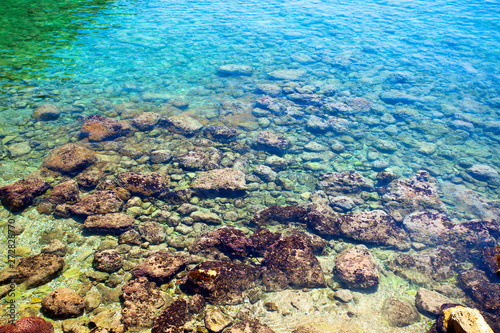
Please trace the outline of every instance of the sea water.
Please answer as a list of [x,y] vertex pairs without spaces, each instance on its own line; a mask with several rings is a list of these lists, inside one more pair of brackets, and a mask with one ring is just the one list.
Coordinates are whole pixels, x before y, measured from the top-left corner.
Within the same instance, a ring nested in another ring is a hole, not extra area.
[[[449,217],[455,223],[487,218],[499,223],[500,87],[500,7],[497,1],[267,1],[194,1],[58,0],[40,2],[4,0],[0,3],[0,148],[1,162],[0,185],[6,185],[35,173],[52,149],[71,142],[87,144],[88,140],[79,131],[87,116],[97,115],[126,120],[142,112],[156,112],[165,117],[186,113],[205,126],[224,125],[238,130],[237,142],[248,148],[242,150],[228,144],[218,146],[231,167],[242,155],[245,162],[240,166],[252,188],[235,207],[235,199],[202,198],[226,223],[251,230],[245,223],[257,211],[267,206],[307,205],[323,174],[355,171],[372,181],[384,170],[409,179],[419,170],[426,170],[435,180]],[[401,328],[389,327],[377,312],[384,298],[401,295],[413,301],[418,285],[388,272],[378,293],[355,292],[355,303],[342,304],[325,296],[328,288],[306,292],[287,290],[282,294],[263,294],[257,318],[278,332],[290,332],[309,317],[318,321],[330,316],[335,324],[347,320],[364,332],[423,332],[431,318],[424,317],[416,324]],[[159,169],[148,160],[150,151],[162,149],[173,151],[174,159],[192,148],[203,135],[180,137],[166,135],[163,129],[156,128],[116,139],[138,153],[128,155],[106,143],[92,144],[102,160],[115,165],[106,176],[127,171],[153,172]],[[15,216],[2,208],[2,219],[13,217],[28,230],[16,238],[18,246],[31,249],[23,255],[40,253],[40,237],[64,225],[65,243],[69,234],[76,234],[80,241],[68,244],[71,258],[80,258],[84,250],[96,250],[103,238],[79,235],[78,221],[40,214],[33,206]],[[256,137],[264,130],[287,137],[290,143],[289,150],[274,153],[254,146]],[[333,247],[347,248],[357,243],[346,239],[332,239],[320,257],[323,271],[331,273],[336,253]],[[62,112],[57,120],[37,121],[32,115],[37,106],[47,103],[56,104]],[[200,170],[179,170],[176,163],[174,187],[186,189]],[[351,211],[383,209],[377,194],[368,195]],[[283,180],[262,179],[253,170],[266,162]],[[79,289],[78,279],[62,276],[50,282],[52,288],[64,286]],[[398,251],[370,246],[381,266]],[[187,231],[169,230],[189,243],[200,233],[186,222]],[[22,309],[39,316],[37,304],[29,304],[36,291],[21,297]],[[266,299],[281,304],[282,311],[266,311],[262,305]],[[278,104],[278,109],[267,108],[256,101],[266,95]],[[241,72],[229,73],[219,70],[223,65],[235,65]],[[137,221],[160,207],[153,199],[150,213],[136,213]],[[266,159],[275,155],[285,160],[284,167]],[[91,269],[86,256],[79,268],[84,272]],[[122,105],[132,105],[133,113],[122,113]],[[224,211],[237,211],[236,217],[224,216]],[[466,302],[465,295],[458,293],[457,302]],[[238,307],[225,310],[236,317]],[[245,65],[252,69],[242,74]],[[121,304],[113,303],[118,312]]]

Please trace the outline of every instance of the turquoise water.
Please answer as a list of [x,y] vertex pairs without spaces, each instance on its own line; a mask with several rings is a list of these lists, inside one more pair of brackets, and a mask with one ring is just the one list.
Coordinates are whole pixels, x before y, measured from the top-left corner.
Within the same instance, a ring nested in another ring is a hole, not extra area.
[[[52,149],[68,142],[87,142],[79,133],[85,116],[96,115],[125,119],[118,106],[130,102],[138,112],[148,111],[170,116],[186,112],[204,125],[224,125],[238,129],[237,141],[252,148],[245,156],[248,182],[257,183],[258,191],[250,193],[242,217],[231,222],[239,226],[257,210],[273,205],[307,205],[310,192],[317,190],[318,177],[327,172],[344,172],[354,170],[373,181],[379,171],[390,171],[409,179],[419,170],[427,170],[436,180],[449,217],[456,223],[477,219],[493,219],[497,224],[500,213],[498,172],[500,165],[500,4],[496,1],[277,1],[132,1],[113,0],[89,1],[65,0],[32,2],[4,0],[0,4],[0,127],[1,186],[34,173]],[[293,145],[280,156],[288,160],[288,167],[277,172],[295,185],[289,188],[260,181],[252,170],[273,153],[253,150],[254,139],[264,130],[285,135]],[[125,163],[122,159],[119,171],[157,171],[144,158],[153,150],[168,149],[179,155],[195,138],[186,140],[150,131],[115,140],[131,146],[140,153]],[[34,108],[45,103],[57,104],[63,113],[56,121],[39,122],[32,118]],[[267,94],[290,109],[279,113],[263,112],[255,100]],[[230,64],[252,66],[252,75],[221,75],[217,68]],[[469,171],[473,165],[486,165],[498,174],[485,178],[472,177]],[[310,122],[325,123],[331,116],[346,121],[337,129],[321,130]],[[380,332],[419,332],[426,325],[422,320],[421,326],[394,329],[381,325]],[[103,155],[121,155],[112,145],[97,143],[93,147]],[[375,199],[360,205],[361,210],[380,209],[381,203]],[[188,170],[175,185],[184,189],[192,176]],[[12,146],[19,143],[28,144],[29,152],[17,154]],[[282,320],[270,316],[268,322],[276,331]],[[187,109],[173,107],[175,98],[189,104]],[[234,147],[227,145],[221,148],[225,154],[236,154]],[[217,202],[228,211],[235,208],[231,202]],[[469,201],[455,193],[470,189]],[[371,300],[361,296],[360,304],[368,308]],[[408,289],[417,288],[406,280],[387,285],[409,284]],[[311,141],[328,148],[306,148]],[[278,70],[286,70],[287,78],[275,77]],[[331,263],[325,256],[325,271]],[[41,231],[54,220],[48,219]]]

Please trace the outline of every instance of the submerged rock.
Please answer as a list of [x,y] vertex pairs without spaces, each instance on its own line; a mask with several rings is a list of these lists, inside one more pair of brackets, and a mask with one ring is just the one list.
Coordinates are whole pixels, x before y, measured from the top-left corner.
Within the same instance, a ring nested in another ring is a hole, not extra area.
[[16,323],[12,324],[8,324],[0,326],[0,333],[54,333],[54,329],[53,324],[40,317],[34,317],[26,317],[19,319]]
[[376,211],[354,213],[342,215],[338,215],[336,223],[339,227],[341,234],[358,241],[373,243],[378,243],[386,245],[389,245],[401,250],[405,250],[410,248],[409,238],[407,233],[397,225],[393,218],[381,210],[374,210]]
[[200,173],[196,179],[191,183],[191,187],[197,190],[231,191],[241,191],[246,190],[246,186],[245,175],[242,171],[235,169],[227,168],[222,169],[217,169],[206,172]]
[[193,268],[182,280],[182,284],[186,290],[203,295],[208,302],[215,305],[233,305],[242,303],[246,295],[246,290],[254,287],[261,274],[261,270],[255,266],[219,261],[207,261]]
[[129,282],[122,287],[124,300],[122,308],[122,322],[125,326],[127,330],[134,331],[138,331],[152,327],[156,318],[160,315],[161,307],[165,305],[165,301],[160,290],[155,283],[149,281],[144,277],[140,277]]
[[302,207],[292,206],[286,206],[282,207],[278,206],[272,206],[262,210],[258,212],[252,217],[251,222],[260,225],[266,225],[272,222],[277,222],[281,224],[286,224],[294,222],[307,223],[307,213],[306,209]]
[[159,122],[161,118],[161,115],[157,113],[151,112],[144,112],[132,118],[132,125],[142,131],[148,131],[153,129]]
[[454,303],[451,299],[437,292],[433,291],[423,288],[419,288],[416,295],[415,304],[418,310],[425,314],[431,314],[437,317],[441,312],[441,306],[444,304]]
[[83,298],[79,296],[72,290],[68,288],[62,288],[50,292],[49,294],[42,299],[42,309],[49,317],[58,318],[66,318],[77,317],[83,314],[85,307]]
[[212,125],[212,126],[205,127],[204,132],[206,137],[213,140],[223,142],[227,142],[235,140],[238,133],[237,133],[236,129],[225,126],[216,125]]
[[245,236],[244,232],[234,227],[228,226],[224,226],[213,231],[203,235],[189,246],[189,252],[195,254],[210,252],[217,250],[229,256],[245,258],[251,250],[253,246],[252,241]]
[[31,205],[36,197],[41,195],[50,188],[50,185],[44,180],[40,178],[29,178],[16,181],[15,183],[0,187],[0,199],[3,205],[8,209],[12,211],[19,211]]
[[7,265],[0,273],[0,284],[10,282],[13,278],[18,285],[22,283],[25,288],[33,288],[45,284],[60,274],[63,268],[65,262],[64,259],[54,254],[42,253],[35,255],[31,255],[26,257],[20,258],[18,263],[14,269],[10,269]]
[[200,122],[193,118],[187,115],[177,115],[164,119],[163,122],[168,129],[173,132],[181,134],[187,136],[193,135],[201,130],[203,126]]
[[487,165],[481,164],[476,164],[471,167],[468,171],[469,174],[475,178],[481,181],[485,181],[489,183],[496,184],[500,184],[500,177],[498,171],[497,171],[493,168]]
[[111,118],[95,115],[86,118],[81,129],[82,135],[87,136],[90,141],[100,141],[112,139],[121,135],[122,129],[122,124],[118,120]]
[[382,307],[381,311],[384,318],[389,324],[390,326],[399,327],[404,327],[415,323],[420,321],[420,316],[416,308],[411,304],[407,301],[396,297],[392,297],[385,300]]
[[87,217],[84,223],[84,228],[85,228],[92,232],[107,234],[120,234],[124,232],[132,229],[134,225],[134,218],[129,215],[118,213],[112,214],[104,214],[92,215]]
[[238,64],[226,64],[228,65],[223,65],[218,67],[216,72],[220,75],[225,76],[236,76],[240,75],[244,76],[248,76],[252,75],[254,69],[250,66]]
[[54,104],[47,103],[39,106],[34,109],[33,113],[33,117],[37,120],[46,121],[55,120],[60,117],[61,111],[58,106]]
[[168,190],[169,184],[169,178],[166,174],[158,173],[140,173],[126,172],[118,175],[117,179],[121,186],[133,194],[140,195],[146,197],[153,196],[157,196]]
[[484,271],[472,268],[458,275],[458,280],[461,288],[476,301],[477,304],[480,309],[498,315],[500,312],[500,284],[490,282]]
[[424,211],[422,212],[415,212],[405,217],[403,221],[403,226],[408,232],[412,241],[429,245],[440,244],[447,244],[450,240],[450,231],[453,226],[453,224],[446,215],[442,214],[437,211]]
[[184,331],[183,327],[186,322],[187,315],[188,311],[188,305],[185,299],[177,299],[170,304],[167,308],[163,310],[159,316],[155,319],[153,327],[151,331],[153,333],[183,333]]
[[288,286],[292,287],[309,288],[320,288],[326,286],[325,280],[322,269],[317,259],[314,255],[311,245],[305,238],[300,235],[296,234],[278,240],[269,247],[264,254],[264,264],[267,269],[263,273],[263,282],[268,290],[277,290],[285,288]]
[[145,277],[149,280],[161,284],[166,283],[185,266],[186,262],[185,258],[181,256],[164,253],[155,253],[150,256],[143,262],[134,268],[131,272],[134,277]]
[[144,222],[140,224],[137,228],[142,239],[154,245],[160,244],[164,242],[166,238],[166,228],[162,225],[156,222]]
[[268,131],[260,132],[257,137],[256,141],[258,145],[261,149],[269,150],[274,152],[281,153],[285,152],[290,146],[290,143],[285,136],[275,134]]
[[15,143],[8,146],[9,153],[12,158],[16,158],[27,154],[31,151],[31,147],[29,143],[27,142],[21,142],[19,143]]
[[391,215],[397,219],[401,219],[405,216],[415,211],[432,210],[436,210],[442,212],[447,212],[446,208],[440,199],[437,187],[435,183],[430,182],[430,174],[426,171],[420,170],[415,176],[410,179],[400,180],[399,179],[392,182],[387,186],[389,192],[383,195],[382,199],[384,203],[385,210],[391,213]]
[[112,273],[117,271],[121,269],[123,265],[123,259],[122,255],[112,248],[108,250],[96,251],[94,254],[94,259],[92,264],[94,269],[104,272],[108,273]]
[[77,182],[73,180],[68,181],[64,182],[57,185],[52,189],[48,197],[49,201],[54,204],[73,203],[79,200],[79,191]]
[[287,80],[292,81],[300,79],[300,78],[307,73],[304,69],[285,69],[283,70],[276,70],[268,73],[268,75],[271,79],[280,80]]
[[334,272],[340,279],[344,283],[349,287],[352,288],[368,289],[378,285],[380,279],[378,265],[373,256],[367,248],[353,248],[342,251],[337,257],[335,264]]
[[87,148],[70,143],[54,149],[43,162],[42,166],[54,171],[70,174],[75,174],[81,171],[96,161],[95,153]]
[[342,194],[357,193],[361,191],[369,191],[373,189],[373,183],[356,172],[346,172],[344,173],[328,173],[321,175],[318,184],[318,188],[322,190],[329,195],[337,195]]
[[209,306],[205,311],[205,319],[204,317],[205,327],[211,332],[221,332],[227,327],[233,323],[233,319],[222,311],[221,308],[217,307]]
[[456,256],[447,248],[440,247],[429,252],[421,252],[414,254],[406,254],[402,253],[398,255],[392,260],[387,263],[387,268],[391,270],[397,275],[416,284],[420,284],[421,285],[430,283],[433,281],[444,281],[454,276],[454,269],[456,264],[455,260]]
[[101,214],[116,213],[120,211],[124,204],[124,202],[115,190],[104,190],[100,191],[96,191],[93,193],[84,197],[78,202],[68,207],[68,210],[72,213],[76,215],[90,215]]

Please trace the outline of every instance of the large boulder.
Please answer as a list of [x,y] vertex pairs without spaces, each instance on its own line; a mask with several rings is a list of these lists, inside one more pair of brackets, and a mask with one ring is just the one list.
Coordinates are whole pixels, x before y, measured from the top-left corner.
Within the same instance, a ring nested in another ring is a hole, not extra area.
[[73,203],[79,200],[79,192],[78,183],[72,179],[67,181],[59,184],[54,187],[50,192],[48,196],[49,201],[54,204]]
[[374,257],[366,247],[360,247],[343,250],[337,257],[335,264],[334,272],[344,284],[351,288],[367,289],[379,285],[380,277],[378,265]]
[[170,131],[181,134],[186,136],[190,136],[195,134],[201,130],[203,126],[199,121],[188,115],[181,114],[183,115],[178,115],[167,118],[163,120],[163,123]]
[[84,228],[92,232],[106,234],[120,234],[126,231],[131,230],[134,226],[134,218],[129,215],[118,213],[113,213],[111,214],[105,214],[91,215],[86,218],[84,222]]
[[225,126],[217,125],[212,125],[204,128],[204,130],[205,136],[212,140],[218,141],[221,142],[227,142],[235,140],[238,133],[237,133],[236,129]]
[[85,308],[84,299],[76,294],[77,293],[68,288],[60,288],[52,291],[46,296],[42,300],[42,310],[49,316],[55,318],[64,319],[66,318],[77,317],[83,314]]
[[96,157],[94,152],[84,147],[69,143],[57,148],[53,149],[47,158],[43,162],[42,166],[54,171],[70,174],[75,174],[81,171],[96,161]]
[[72,213],[76,215],[90,215],[101,214],[116,213],[120,211],[124,204],[124,201],[120,198],[119,193],[113,189],[109,190],[96,191],[93,193],[84,197],[76,203],[68,207],[68,210]]
[[183,326],[186,322],[187,315],[188,311],[188,305],[185,299],[177,299],[170,304],[166,309],[162,311],[160,315],[155,319],[153,328],[151,332],[154,333],[183,333],[184,331]]
[[103,117],[103,116],[94,115],[86,118],[81,128],[81,134],[88,137],[90,141],[100,141],[112,139],[121,135],[122,129],[122,125],[119,121],[112,118]]
[[447,244],[450,240],[450,230],[453,226],[453,224],[447,216],[437,211],[422,211],[412,213],[404,218],[403,223],[404,228],[407,230],[412,241],[430,245],[439,244]]
[[256,139],[257,147],[271,152],[278,153],[284,153],[291,145],[289,140],[285,137],[281,135],[275,134],[268,131],[264,131],[259,134]]
[[0,326],[0,333],[54,333],[54,329],[53,324],[40,317],[26,317],[19,319],[16,323],[12,324],[8,324]]
[[407,233],[397,225],[393,218],[381,210],[374,210],[376,211],[354,213],[337,216],[337,224],[342,234],[357,241],[387,245],[394,247],[401,250],[405,250],[410,248],[409,238]]
[[140,195],[146,197],[153,196],[157,196],[164,192],[168,190],[169,184],[169,178],[166,174],[158,173],[140,173],[126,172],[118,175],[118,181],[121,185],[121,186],[129,191],[133,194]]
[[164,253],[155,253],[150,256],[143,262],[135,267],[131,272],[134,277],[145,277],[152,281],[162,284],[167,282],[184,267],[186,263],[186,259],[181,256]]
[[318,184],[318,188],[323,191],[328,195],[335,195],[357,193],[363,191],[368,191],[373,189],[373,183],[356,172],[330,173],[323,174],[320,178]]
[[209,252],[209,253],[215,250],[223,253],[231,257],[236,257],[245,258],[251,250],[253,245],[251,240],[245,236],[244,232],[234,227],[228,226],[224,226],[213,231],[200,236],[196,241],[189,246],[190,253],[196,254]]
[[261,274],[261,270],[255,266],[219,261],[208,261],[194,267],[182,280],[182,284],[186,290],[203,295],[208,302],[215,305],[233,305],[242,303],[246,295],[246,290],[254,287]]
[[435,183],[431,182],[430,174],[426,171],[420,170],[415,176],[410,179],[400,179],[393,181],[387,186],[388,192],[381,197],[384,203],[385,210],[391,213],[398,221],[403,219],[407,215],[415,211],[432,210],[436,210],[442,212],[447,212],[446,208],[440,199],[437,187]]
[[129,282],[122,287],[124,300],[122,308],[122,322],[128,331],[139,331],[150,328],[153,326],[155,320],[160,313],[161,309],[165,305],[165,300],[160,290],[155,283],[149,281],[144,277],[140,277]]
[[13,278],[18,285],[22,283],[25,288],[33,288],[45,284],[60,274],[63,268],[65,262],[64,259],[54,254],[44,253],[32,255],[26,257],[20,258],[18,264],[12,269],[7,266],[0,273],[0,284],[9,283]]
[[292,287],[307,288],[320,288],[326,286],[324,275],[320,264],[318,260],[314,255],[312,247],[310,243],[304,235],[296,234],[278,240],[271,245],[264,253],[264,264],[266,268],[263,274],[263,280],[264,284],[268,290],[277,290],[285,288],[288,286]]
[[246,186],[245,175],[242,171],[236,169],[228,168],[218,169],[212,170],[199,174],[197,178],[191,183],[191,187],[197,190],[219,191],[241,191],[246,190]]
[[15,182],[15,183],[0,187],[0,199],[3,205],[8,209],[12,211],[19,211],[27,207],[33,203],[34,198],[42,194],[51,187],[47,182],[40,178],[34,178],[32,179],[23,179]]
[[272,224],[272,222],[277,222],[280,224],[288,224],[293,222],[297,222],[301,223],[306,224],[308,220],[308,216],[306,208],[295,206],[286,206],[282,207],[278,206],[271,206],[254,214],[250,222],[260,225],[265,225]]
[[451,299],[437,292],[433,291],[423,288],[419,288],[416,295],[415,300],[415,305],[419,311],[425,314],[430,314],[436,316],[440,314],[441,310],[441,306],[444,304],[455,303]]

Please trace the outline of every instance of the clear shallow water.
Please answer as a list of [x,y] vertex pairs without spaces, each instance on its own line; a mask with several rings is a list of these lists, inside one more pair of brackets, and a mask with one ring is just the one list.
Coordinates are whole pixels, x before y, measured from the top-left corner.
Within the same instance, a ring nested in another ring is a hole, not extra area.
[[[450,217],[462,221],[474,218],[498,218],[499,183],[480,181],[470,176],[467,169],[476,164],[485,164],[500,171],[499,147],[500,7],[497,2],[461,1],[378,1],[360,2],[300,1],[265,3],[256,2],[102,1],[47,1],[35,6],[29,3],[4,1],[0,6],[2,28],[0,34],[0,113],[2,145],[2,186],[27,175],[38,168],[51,149],[70,141],[78,141],[83,116],[98,115],[118,117],[115,105],[132,101],[138,110],[160,112],[170,115],[184,111],[164,108],[170,98],[180,97],[189,103],[187,111],[205,125],[222,124],[240,129],[239,141],[248,144],[264,129],[285,135],[299,148],[284,156],[294,160],[294,167],[283,172],[298,184],[287,197],[274,194],[255,199],[259,207],[304,201],[303,193],[315,190],[318,176],[326,172],[356,170],[369,178],[374,178],[381,165],[403,177],[411,177],[417,170],[426,169],[439,181],[443,201],[448,205]],[[309,103],[295,103],[303,115],[286,117],[255,117],[255,101],[264,94],[271,94],[279,102],[291,102],[281,88],[298,86],[305,92],[319,93],[329,87],[335,91],[327,102],[339,102],[358,97],[371,102],[369,110],[332,110]],[[325,120],[331,115],[348,120],[349,126],[342,132],[329,131],[318,133],[306,125],[313,114]],[[40,124],[32,121],[33,109],[43,103],[56,103],[64,112],[58,120]],[[311,140],[330,147],[340,142],[346,151],[311,156],[303,147]],[[220,76],[216,68],[226,64],[248,65],[254,68],[251,76]],[[142,136],[144,151],[166,147],[174,150],[180,141],[159,142],[146,133]],[[454,185],[472,189],[479,199],[465,203],[456,198]],[[272,79],[270,72],[283,69],[300,71],[301,76],[290,80]],[[405,99],[397,105],[380,97],[382,93],[403,91]],[[27,141],[31,148],[29,152],[14,158],[10,146]],[[249,162],[251,168],[263,162],[264,158],[257,154]]]

